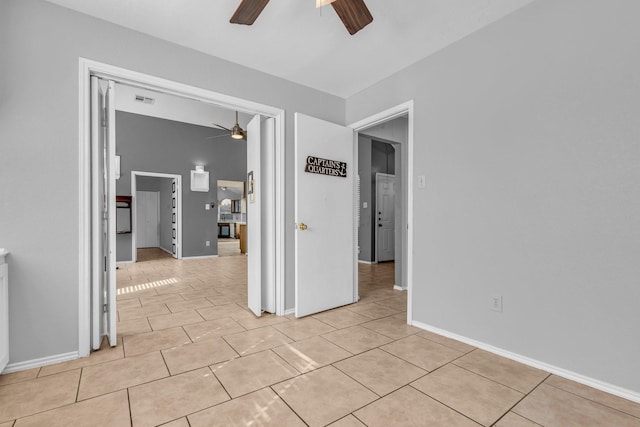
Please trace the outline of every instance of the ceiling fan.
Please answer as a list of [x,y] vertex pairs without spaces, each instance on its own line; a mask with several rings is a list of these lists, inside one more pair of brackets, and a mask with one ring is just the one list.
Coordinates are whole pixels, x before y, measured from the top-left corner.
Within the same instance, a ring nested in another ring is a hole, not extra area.
[[230,133],[226,134],[209,137],[206,139],[213,139],[222,137],[229,136],[234,139],[239,140],[245,140],[246,142],[247,136],[246,131],[239,125],[238,120],[238,111],[236,111],[236,120],[234,126],[230,129],[221,125],[213,123],[213,125]]
[[[373,17],[364,2],[364,0],[316,0],[316,7],[320,7],[330,3],[342,21],[349,33],[353,35],[373,21]],[[242,0],[237,9],[230,20],[231,23],[247,25],[252,25],[270,0]]]

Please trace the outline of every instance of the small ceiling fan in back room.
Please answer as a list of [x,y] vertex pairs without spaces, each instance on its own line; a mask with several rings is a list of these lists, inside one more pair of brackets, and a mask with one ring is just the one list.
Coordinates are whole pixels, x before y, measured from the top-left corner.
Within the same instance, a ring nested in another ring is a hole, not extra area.
[[213,125],[230,133],[225,134],[214,136],[209,137],[205,139],[214,139],[222,137],[230,137],[237,140],[246,140],[247,136],[246,131],[239,125],[238,120],[238,113],[236,110],[236,120],[234,125],[232,128],[228,128],[219,124],[213,123]]
[[[320,7],[330,3],[342,21],[348,32],[353,35],[373,21],[373,17],[364,2],[364,0],[316,0],[316,7]],[[242,0],[237,9],[229,21],[235,24],[252,25],[270,0]]]

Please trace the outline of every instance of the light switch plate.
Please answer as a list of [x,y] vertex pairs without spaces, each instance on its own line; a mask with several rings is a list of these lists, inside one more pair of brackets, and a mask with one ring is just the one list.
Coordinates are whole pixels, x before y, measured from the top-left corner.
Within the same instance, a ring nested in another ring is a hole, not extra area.
[[425,188],[426,186],[426,176],[422,175],[421,175],[419,176],[418,177],[418,188]]
[[368,208],[368,204],[367,202],[363,202],[362,208],[364,209]]

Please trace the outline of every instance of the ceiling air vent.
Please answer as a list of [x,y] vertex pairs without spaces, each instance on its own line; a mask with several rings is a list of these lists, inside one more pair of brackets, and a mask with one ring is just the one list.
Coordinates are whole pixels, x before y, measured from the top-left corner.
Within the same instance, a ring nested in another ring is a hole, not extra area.
[[140,102],[147,104],[154,104],[155,100],[152,98],[141,95],[135,95],[135,101]]

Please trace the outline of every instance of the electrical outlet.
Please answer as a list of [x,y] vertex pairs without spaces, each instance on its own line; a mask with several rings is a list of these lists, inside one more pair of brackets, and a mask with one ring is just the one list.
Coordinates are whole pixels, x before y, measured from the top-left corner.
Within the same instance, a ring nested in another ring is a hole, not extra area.
[[492,311],[501,312],[503,312],[503,297],[500,295],[492,295],[491,300],[491,305],[490,307]]
[[424,175],[420,175],[419,177],[418,175],[418,188],[425,188],[426,186],[426,178]]
[[210,210],[211,206],[209,203],[206,203],[205,206],[205,210]]
[[208,248],[210,245],[210,241],[206,241],[205,244]]

